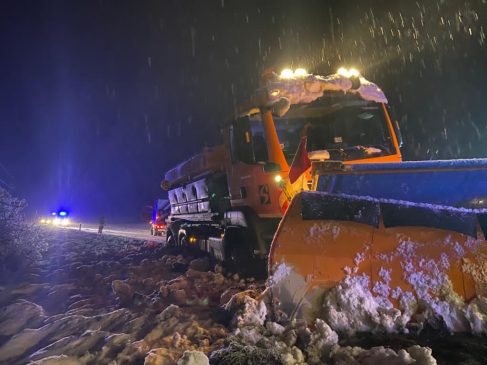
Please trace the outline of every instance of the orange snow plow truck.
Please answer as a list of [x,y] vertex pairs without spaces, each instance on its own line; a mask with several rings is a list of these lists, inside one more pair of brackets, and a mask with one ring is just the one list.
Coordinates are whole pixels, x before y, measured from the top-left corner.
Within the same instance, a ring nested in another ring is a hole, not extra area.
[[209,148],[166,173],[161,185],[168,193],[171,206],[166,239],[168,245],[194,245],[246,275],[263,275],[267,270],[272,291],[279,299],[283,310],[289,315],[310,318],[318,315],[323,295],[349,275],[365,277],[370,290],[394,307],[400,307],[406,298],[437,298],[454,295],[468,301],[486,289],[487,266],[483,259],[487,252],[484,235],[487,225],[487,159],[470,160],[402,162],[400,148],[402,143],[398,124],[391,119],[386,97],[380,88],[352,69],[341,69],[336,73],[325,77],[309,74],[303,69],[264,74],[262,86],[223,128],[223,145]]

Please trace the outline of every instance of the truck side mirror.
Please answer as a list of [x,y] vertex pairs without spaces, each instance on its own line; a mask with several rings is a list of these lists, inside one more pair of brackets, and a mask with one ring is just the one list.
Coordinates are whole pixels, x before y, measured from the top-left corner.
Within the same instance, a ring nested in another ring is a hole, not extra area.
[[274,172],[281,172],[281,167],[279,164],[272,162],[268,162],[263,165],[263,171],[267,173]]
[[291,106],[291,102],[288,98],[282,97],[277,102],[272,105],[272,114],[276,116],[281,117],[286,114],[289,110]]
[[394,124],[395,126],[395,131],[397,138],[399,146],[400,149],[403,145],[403,139],[400,128],[398,121],[396,120]]
[[393,109],[389,106],[386,107],[390,119],[396,136],[399,147],[400,149],[403,145],[403,139],[400,128],[399,123],[396,117]]

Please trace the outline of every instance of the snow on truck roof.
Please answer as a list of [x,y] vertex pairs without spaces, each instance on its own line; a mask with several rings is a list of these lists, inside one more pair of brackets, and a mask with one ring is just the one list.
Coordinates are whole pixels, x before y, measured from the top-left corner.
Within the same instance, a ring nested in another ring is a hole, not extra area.
[[264,86],[258,89],[250,99],[241,104],[237,115],[242,116],[252,116],[261,112],[260,107],[264,106],[272,107],[274,115],[282,117],[289,111],[292,105],[298,105],[305,106],[314,102],[325,96],[332,96],[340,93],[343,95],[353,95],[364,102],[389,103],[383,91],[374,83],[361,76],[357,70],[340,68],[336,73],[326,76],[315,75],[307,73],[304,69],[297,69],[293,71],[289,69],[283,70],[280,75],[273,72],[267,74],[264,78]]
[[273,77],[269,78],[265,86],[268,92],[269,105],[271,105],[285,98],[289,100],[290,104],[305,104],[310,103],[323,96],[326,91],[341,91],[345,93],[352,93],[367,101],[371,101],[381,103],[388,103],[387,98],[381,89],[375,84],[362,77],[358,71],[352,69],[348,70],[341,68],[337,73],[326,76],[309,74],[302,69],[297,69],[294,73],[290,70],[283,70],[282,75],[273,74]]
[[224,171],[224,145],[218,145],[213,147],[205,147],[202,152],[180,163],[165,173],[164,179],[161,183],[161,186],[165,191],[181,183],[186,183],[202,176],[210,172]]

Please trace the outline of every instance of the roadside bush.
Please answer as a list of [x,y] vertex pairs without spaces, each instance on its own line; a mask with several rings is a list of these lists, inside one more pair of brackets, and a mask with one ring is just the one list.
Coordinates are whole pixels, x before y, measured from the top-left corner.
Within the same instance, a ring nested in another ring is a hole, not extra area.
[[25,200],[14,197],[6,190],[0,187],[0,272],[11,271],[15,271],[27,265],[40,257],[41,253],[47,249],[47,241],[43,238],[39,229],[33,224],[26,223],[25,219],[24,210],[27,205]]
[[261,347],[256,345],[254,346],[247,344],[235,339],[231,339],[227,347],[222,348],[212,352],[209,359],[211,365],[279,365],[283,364],[278,348],[270,348],[265,346]]

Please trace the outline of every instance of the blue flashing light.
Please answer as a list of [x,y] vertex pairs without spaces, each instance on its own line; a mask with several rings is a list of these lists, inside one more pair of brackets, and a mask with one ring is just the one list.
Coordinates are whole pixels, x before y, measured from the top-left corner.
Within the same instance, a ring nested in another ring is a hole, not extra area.
[[52,216],[56,216],[58,214],[56,212],[52,212],[51,214]]
[[65,211],[63,210],[59,212],[58,214],[60,215],[58,216],[65,217],[69,214]]

